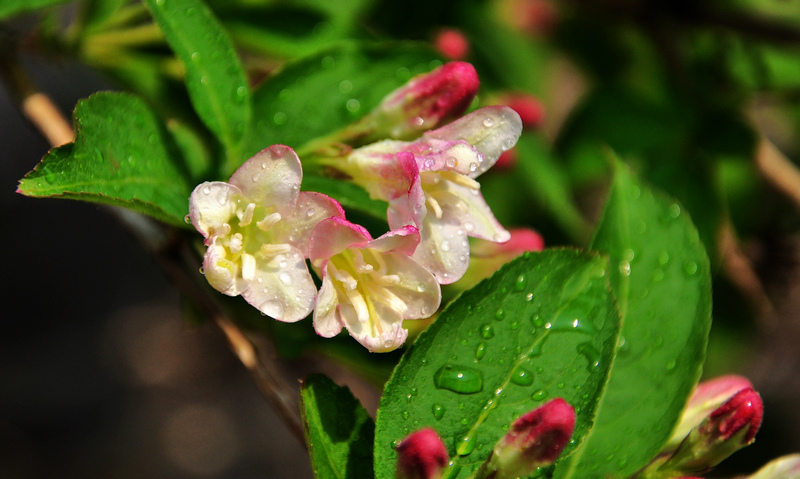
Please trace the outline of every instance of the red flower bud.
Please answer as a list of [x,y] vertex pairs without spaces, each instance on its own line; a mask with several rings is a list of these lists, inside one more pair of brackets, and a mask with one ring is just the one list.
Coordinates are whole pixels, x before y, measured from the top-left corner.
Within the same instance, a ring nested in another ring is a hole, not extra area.
[[538,468],[551,464],[556,460],[570,440],[575,427],[576,415],[574,410],[567,402],[560,398],[556,398],[517,419],[512,425],[510,431],[496,444],[487,466],[490,471],[495,471],[495,479],[514,478],[531,474]]
[[516,164],[517,160],[517,153],[516,149],[511,149],[502,153],[495,164],[494,167],[495,170],[506,170],[512,168]]
[[435,48],[445,57],[452,60],[461,60],[467,57],[470,52],[470,43],[464,34],[459,30],[447,28],[443,28],[436,33],[433,40]]
[[761,423],[763,412],[763,406],[760,396],[751,387],[740,391],[706,417],[680,444],[674,454],[661,464],[656,466],[660,471],[670,473],[693,473],[708,470],[739,449],[752,443]]
[[545,111],[543,104],[539,99],[532,95],[525,93],[511,93],[505,95],[500,98],[500,102],[516,111],[519,114],[523,124],[523,128],[534,129],[540,127],[544,121]]
[[473,65],[463,62],[450,62],[426,74],[420,75],[412,79],[404,86],[396,90],[385,97],[371,119],[375,122],[376,130],[373,134],[381,138],[408,139],[413,138],[422,132],[436,128],[462,115],[470,105],[479,88],[479,80]]
[[413,433],[406,437],[396,448],[398,454],[397,471],[396,478],[401,479],[439,479],[442,471],[449,463],[449,455],[442,441],[436,432],[430,428],[424,428]]

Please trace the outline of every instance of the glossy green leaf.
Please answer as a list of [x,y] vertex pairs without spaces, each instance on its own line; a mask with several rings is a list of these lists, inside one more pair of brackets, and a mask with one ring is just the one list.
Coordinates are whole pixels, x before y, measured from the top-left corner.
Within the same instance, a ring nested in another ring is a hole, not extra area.
[[104,92],[96,94],[78,103],[75,110],[76,141],[50,151],[38,166],[20,181],[19,192],[28,196],[41,197],[59,197],[121,206],[150,215],[165,222],[186,226],[183,219],[188,212],[188,200],[191,189],[180,166],[180,156],[168,131],[148,106],[138,98],[128,94]]
[[229,37],[214,15],[201,0],[145,0],[156,22],[162,30],[168,43],[186,69],[186,85],[193,105],[198,115],[210,130],[215,133],[227,150],[228,160],[238,166],[242,160],[240,145],[251,116],[250,93],[242,66]]
[[619,316],[607,280],[607,262],[604,258],[572,250],[547,250],[540,253],[528,253],[506,265],[494,275],[463,294],[446,309],[403,357],[386,386],[377,417],[375,451],[376,478],[393,478],[396,456],[393,446],[408,433],[424,426],[431,426],[441,435],[455,463],[444,477],[467,477],[488,457],[492,448],[515,418],[556,397],[562,397],[577,409],[578,417],[573,443],[567,446],[564,455],[572,453],[590,428],[596,403],[606,382],[619,330]]
[[313,374],[304,381],[300,392],[301,406],[305,427],[305,434],[315,479],[357,479],[373,477],[372,458],[374,423],[366,411],[352,394],[348,388],[339,386],[326,376]]
[[639,182],[623,164],[617,164],[615,179],[604,215],[593,243],[593,249],[610,254],[610,278],[623,320],[618,353],[606,389],[599,406],[594,426],[581,449],[571,457],[571,464],[558,472],[557,477],[588,478],[624,478],[638,470],[652,459],[669,437],[701,372],[711,320],[711,283],[708,259],[689,216],[675,201]]
[[70,0],[3,0],[0,4],[0,19],[2,19],[43,8],[66,3]]

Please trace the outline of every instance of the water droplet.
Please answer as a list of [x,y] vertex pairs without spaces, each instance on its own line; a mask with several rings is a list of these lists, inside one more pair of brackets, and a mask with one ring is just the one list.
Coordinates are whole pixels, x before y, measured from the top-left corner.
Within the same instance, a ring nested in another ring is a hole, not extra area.
[[334,67],[336,62],[335,63],[335,59],[331,56],[326,56],[321,60],[321,64],[323,68],[329,69]]
[[445,161],[445,165],[449,168],[453,168],[456,166],[457,162],[456,158],[452,157],[450,157]]
[[534,379],[533,375],[521,367],[517,367],[512,373],[510,380],[513,383],[522,386],[529,386],[533,383]]
[[477,360],[481,359],[485,356],[486,352],[486,343],[482,342],[476,348],[475,356]]
[[524,275],[519,275],[516,280],[514,287],[515,291],[522,291],[525,289],[526,283],[526,279]]
[[543,399],[547,397],[547,392],[543,390],[539,390],[532,395],[531,398],[536,401],[542,401]]
[[486,117],[485,119],[484,117],[483,123],[484,127],[489,128],[493,126],[494,124],[494,119],[491,117]]
[[470,172],[474,172],[477,170],[478,166],[479,165],[475,162],[471,162],[469,166],[469,170]]
[[629,276],[631,273],[631,267],[629,262],[624,260],[619,263],[619,271],[621,275],[625,276]]
[[495,319],[499,321],[502,321],[505,317],[505,313],[503,309],[501,308],[497,310],[495,314]]
[[199,52],[193,52],[191,55],[191,57],[192,61],[197,62],[198,62],[201,60],[201,56]]
[[588,361],[588,368],[590,372],[594,368],[599,366],[601,358],[601,353],[590,342],[578,344],[576,348],[577,352],[583,355]]
[[513,321],[510,326],[512,330],[515,330],[519,328],[519,323],[517,321]]
[[442,241],[442,242],[440,246],[441,250],[447,252],[445,251],[450,251],[450,245],[448,241]]
[[192,224],[191,217],[188,213],[184,218],[184,222],[187,224]]
[[288,286],[292,284],[292,280],[291,276],[287,273],[284,272],[279,275],[279,278],[283,284]]
[[272,120],[274,124],[280,126],[285,124],[287,120],[287,115],[283,112],[276,112],[273,116]]
[[432,412],[435,419],[440,421],[443,417],[445,413],[445,408],[438,404],[433,404],[432,408]]
[[628,248],[623,251],[623,255],[622,256],[623,260],[630,262],[634,259],[635,255],[634,251],[632,249]]
[[688,275],[693,275],[697,272],[698,268],[697,264],[695,262],[689,261],[684,264],[684,272]]
[[545,324],[544,323],[543,319],[537,314],[536,314],[531,317],[533,323],[536,328],[541,327]]
[[668,361],[665,367],[667,371],[672,371],[676,366],[676,362],[675,360],[672,360]]
[[488,324],[481,325],[480,332],[481,336],[486,339],[490,339],[494,337],[495,335],[492,324]]
[[483,383],[482,372],[468,367],[452,365],[444,365],[434,374],[434,384],[439,389],[446,389],[461,394],[472,394],[482,391]]
[[669,207],[668,212],[669,216],[674,219],[675,218],[676,218],[680,215],[681,211],[681,209],[679,205],[674,203]]
[[425,121],[424,118],[418,116],[414,119],[414,123],[418,126],[420,127],[424,125]]
[[664,273],[662,269],[658,268],[654,270],[653,275],[653,281],[656,282],[662,281],[664,277]]
[[476,442],[474,437],[470,435],[467,435],[460,440],[457,448],[457,452],[459,456],[465,456],[470,454],[475,448]]
[[347,80],[343,80],[339,85],[339,91],[342,93],[348,93],[353,90],[353,85],[351,81]]
[[355,99],[351,99],[347,101],[346,105],[346,109],[350,112],[357,112],[360,108],[360,102]]
[[199,269],[199,273],[202,275],[206,274],[205,273],[204,268],[201,266]]
[[664,266],[669,262],[670,256],[669,258],[669,253],[666,251],[662,251],[658,256],[658,261],[659,265]]
[[406,420],[408,419],[409,415],[408,411],[403,411],[402,414],[403,419]]

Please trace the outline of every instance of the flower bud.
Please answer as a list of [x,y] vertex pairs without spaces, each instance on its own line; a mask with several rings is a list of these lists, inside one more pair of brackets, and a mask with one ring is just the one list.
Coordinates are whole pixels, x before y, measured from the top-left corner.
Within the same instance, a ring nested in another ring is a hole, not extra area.
[[510,430],[495,446],[486,468],[495,479],[514,478],[531,474],[541,467],[553,464],[570,440],[575,427],[576,415],[574,410],[563,398],[556,398],[517,419],[512,425]]
[[452,60],[463,60],[470,52],[470,44],[464,33],[456,29],[448,28],[443,28],[436,33],[433,40],[435,48],[445,57]]
[[544,121],[545,114],[545,110],[541,101],[533,95],[525,93],[509,93],[499,97],[499,102],[511,108],[519,114],[523,124],[523,128],[528,129],[535,129],[541,126]]
[[676,451],[659,469],[663,471],[674,471],[678,473],[691,473],[704,471],[716,465],[731,454],[741,448],[752,443],[761,423],[763,412],[763,406],[760,396],[751,387],[740,391],[706,417],[686,438],[680,445]]
[[749,380],[741,376],[733,375],[727,375],[705,381],[698,384],[689,400],[672,437],[664,448],[664,452],[675,450],[682,440],[712,412],[739,392],[752,386]]
[[430,428],[423,428],[407,436],[396,448],[398,455],[396,478],[401,479],[437,479],[441,477],[441,473],[448,464],[449,456],[444,444],[436,432]]
[[479,81],[476,71],[471,64],[463,62],[450,62],[426,74],[420,75],[412,79],[405,85],[386,96],[376,110],[362,121],[374,121],[374,129],[371,136],[376,140],[385,138],[400,139],[411,139],[428,130],[434,129],[462,115],[469,106],[478,91]]

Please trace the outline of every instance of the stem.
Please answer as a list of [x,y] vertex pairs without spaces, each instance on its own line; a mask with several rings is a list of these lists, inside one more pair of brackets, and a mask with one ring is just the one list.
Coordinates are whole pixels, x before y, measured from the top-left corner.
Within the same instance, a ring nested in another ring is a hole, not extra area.
[[762,135],[755,153],[755,164],[759,171],[769,183],[795,203],[796,206],[800,207],[800,170],[771,142],[766,137]]
[[[209,291],[209,286],[197,278],[196,272],[198,259],[182,236],[178,235],[176,230],[149,218],[122,208],[106,208],[114,217],[129,229],[156,261],[180,291],[196,303],[208,318],[212,318],[226,336],[233,351],[251,375],[260,391],[272,405],[293,435],[305,446],[304,429],[299,409],[296,390],[281,376],[279,364],[268,352],[270,345],[265,341],[239,328]],[[0,74],[25,115],[32,120],[34,126],[54,147],[73,140],[73,132],[66,120],[43,93],[37,92],[21,67],[7,55],[0,55]]]

